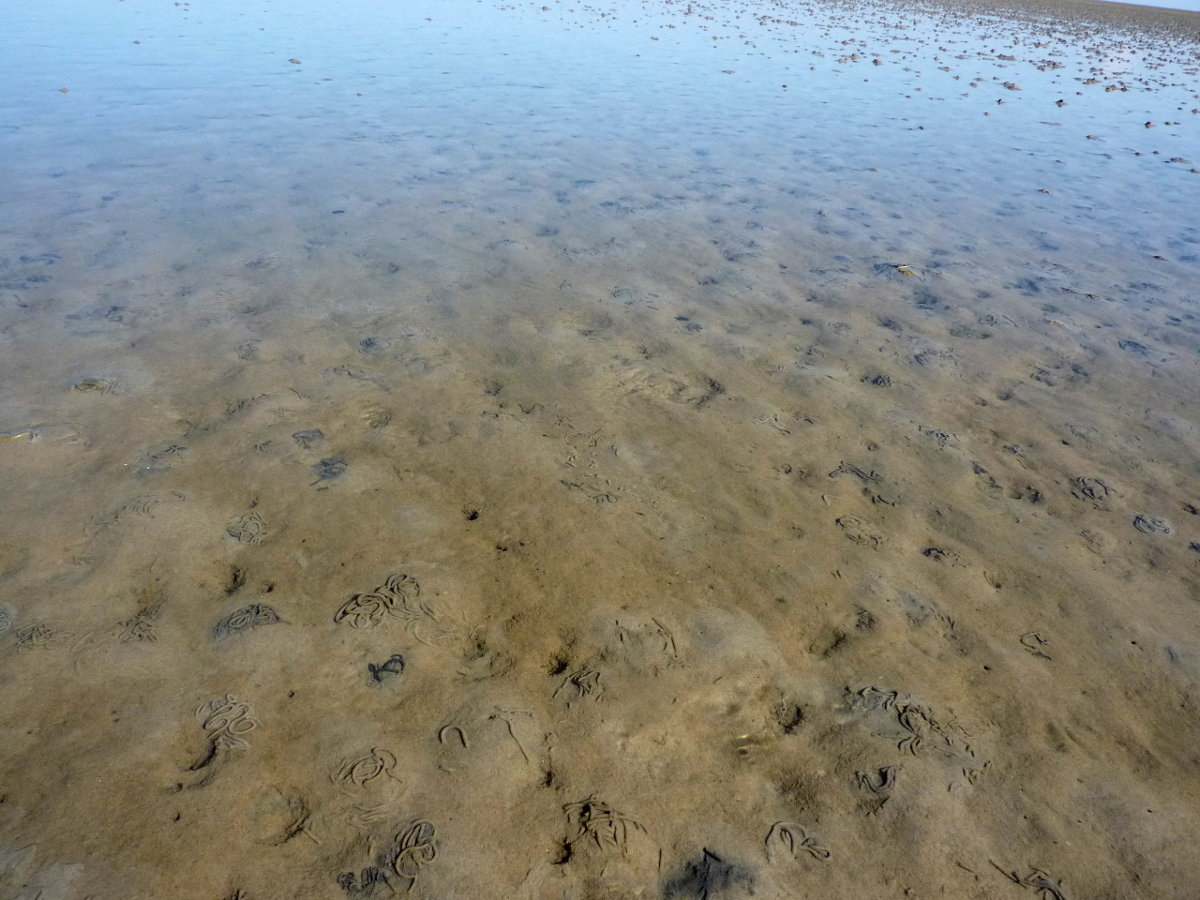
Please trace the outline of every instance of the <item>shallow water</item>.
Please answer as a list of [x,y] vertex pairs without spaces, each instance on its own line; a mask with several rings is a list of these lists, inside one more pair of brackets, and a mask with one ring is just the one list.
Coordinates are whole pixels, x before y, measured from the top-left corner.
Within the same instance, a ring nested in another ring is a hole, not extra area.
[[[1200,12],[1200,3],[1195,0],[1162,0],[1162,2],[1141,2],[1132,5],[1163,8],[1167,9]],[[1110,0],[1098,0],[1098,2],[1110,2]]]
[[1183,896],[1196,878],[1198,684],[1200,680],[1197,368],[1200,267],[1200,16],[1075,3],[1012,12],[913,5],[652,3],[629,7],[529,3],[157,4],[49,4],[2,14],[0,292],[0,684],[0,886],[12,897],[550,897]]

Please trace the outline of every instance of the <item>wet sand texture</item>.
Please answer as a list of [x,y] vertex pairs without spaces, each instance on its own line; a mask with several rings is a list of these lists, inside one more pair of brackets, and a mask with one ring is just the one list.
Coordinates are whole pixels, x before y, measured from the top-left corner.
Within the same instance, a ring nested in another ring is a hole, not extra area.
[[718,2],[619,6],[420,4],[382,15],[372,6],[129,3],[3,14],[17,54],[2,65],[5,167],[0,276],[0,896],[16,898],[531,898],[1186,898],[1200,881],[1200,619],[1200,429],[1197,408],[1199,15],[1070,2],[1034,5],[781,4],[743,11]]

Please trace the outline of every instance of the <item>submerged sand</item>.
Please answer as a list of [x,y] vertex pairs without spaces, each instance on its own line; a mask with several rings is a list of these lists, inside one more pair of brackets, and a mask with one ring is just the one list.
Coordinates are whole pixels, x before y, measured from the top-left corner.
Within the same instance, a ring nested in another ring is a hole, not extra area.
[[[943,120],[887,124],[880,143],[823,151],[803,135],[858,128],[851,99],[829,120],[815,113],[761,153],[719,116],[672,143],[673,111],[649,142],[637,139],[648,100],[623,99],[615,82],[603,116],[545,108],[532,125],[568,118],[561,134],[522,132],[524,111],[472,96],[488,126],[363,122],[352,154],[327,130],[216,121],[230,136],[161,164],[26,161],[36,190],[3,246],[0,598],[0,894],[6,897],[328,898],[354,896],[577,898],[1188,897],[1200,874],[1193,838],[1200,826],[1200,677],[1196,259],[1195,176],[1125,139],[1138,108],[1111,111],[1107,161],[1077,134],[1066,174],[1013,188],[997,132],[978,148]],[[1030,124],[1020,177],[1061,172],[1065,146]],[[1188,143],[1196,117],[1176,115],[1166,148]],[[922,158],[942,176],[917,179]]]

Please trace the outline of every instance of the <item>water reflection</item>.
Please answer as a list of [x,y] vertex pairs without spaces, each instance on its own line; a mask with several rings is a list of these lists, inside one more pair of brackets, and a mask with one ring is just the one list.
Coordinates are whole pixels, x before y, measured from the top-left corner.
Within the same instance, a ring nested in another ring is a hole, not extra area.
[[0,661],[6,692],[0,883],[14,896],[83,895],[75,887],[160,897],[186,880],[213,897],[350,893],[559,897],[602,884],[616,896],[786,895],[799,880],[831,897],[1030,889],[1052,896],[1174,895],[1200,873],[1174,846],[1194,832],[1191,693],[1200,679],[1200,642],[1190,616],[1199,548],[1194,421],[1200,105],[1195,16],[1073,5],[955,11],[927,4],[517,3],[51,3],[0,12],[5,224],[0,235],[0,506]]

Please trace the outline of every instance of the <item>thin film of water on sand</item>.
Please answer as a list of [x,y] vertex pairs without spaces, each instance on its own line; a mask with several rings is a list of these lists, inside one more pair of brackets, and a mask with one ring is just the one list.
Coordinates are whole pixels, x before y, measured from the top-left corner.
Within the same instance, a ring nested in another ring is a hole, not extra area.
[[1196,364],[1198,17],[1074,2],[951,11],[919,5],[652,3],[636,6],[451,3],[384,10],[375,5],[137,3],[5,11],[3,227],[0,231],[0,500],[1,878],[5,896],[432,897],[1176,896],[1195,880],[1197,626]]

